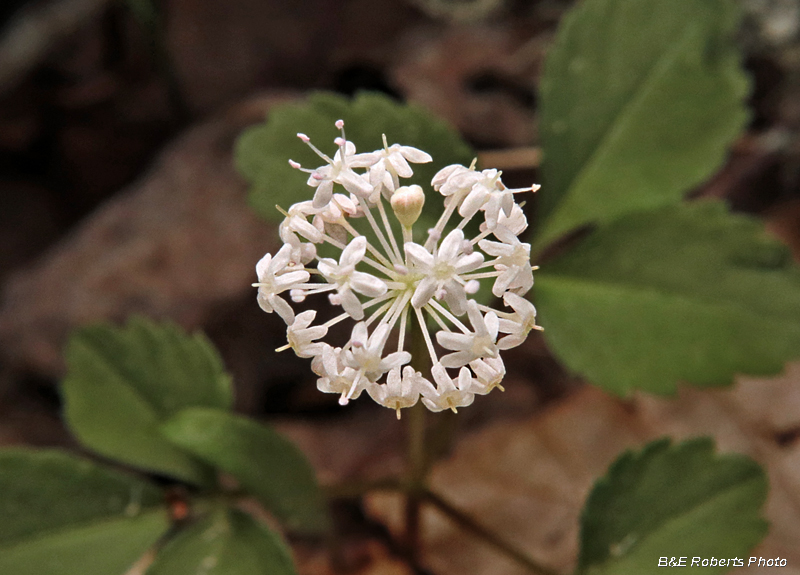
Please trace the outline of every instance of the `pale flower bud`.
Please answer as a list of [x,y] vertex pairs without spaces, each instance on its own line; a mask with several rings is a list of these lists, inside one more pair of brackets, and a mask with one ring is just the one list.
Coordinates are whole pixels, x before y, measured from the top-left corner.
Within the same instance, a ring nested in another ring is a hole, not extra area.
[[391,197],[391,205],[398,220],[406,227],[410,227],[416,222],[420,215],[425,201],[425,195],[422,189],[419,185],[412,185],[398,188]]

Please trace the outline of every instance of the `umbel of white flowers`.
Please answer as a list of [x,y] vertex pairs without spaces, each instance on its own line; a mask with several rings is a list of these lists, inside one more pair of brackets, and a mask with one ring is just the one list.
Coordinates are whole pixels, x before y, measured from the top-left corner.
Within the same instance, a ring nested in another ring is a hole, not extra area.
[[[400,181],[413,175],[411,164],[431,162],[429,154],[411,147],[394,144],[373,152],[357,154],[353,143],[345,139],[343,120],[335,122],[342,135],[335,140],[338,150],[332,159],[318,150],[303,133],[297,135],[325,161],[324,165],[311,171],[290,160],[290,166],[310,173],[307,184],[315,189],[313,200],[291,205],[279,229],[283,245],[275,255],[267,254],[256,264],[258,301],[264,312],[277,312],[286,323],[288,345],[300,357],[312,358],[311,367],[318,376],[318,390],[339,394],[343,406],[366,390],[375,401],[398,412],[421,401],[432,411],[455,410],[500,386],[506,370],[499,352],[521,344],[532,329],[537,329],[535,307],[522,296],[533,286],[530,245],[517,239],[528,225],[514,194],[539,188],[509,189],[501,182],[498,170],[475,171],[474,166],[451,165],[438,172],[432,180],[432,189],[443,197],[443,211],[434,228],[422,230],[413,229],[427,196],[419,185],[401,186]],[[416,315],[432,365],[429,375],[414,370],[409,364],[413,356],[406,349],[410,314]],[[317,312],[312,308],[296,314],[282,294],[299,305],[309,296],[327,292],[331,304],[343,307],[343,313],[324,323],[313,325]],[[331,326],[347,319],[355,320],[349,340],[340,348],[322,341]],[[493,282],[491,292],[504,303],[504,309],[493,309],[472,299],[483,281]],[[318,256],[316,246],[326,242],[342,252],[337,260]],[[377,240],[374,246],[350,221],[363,217]],[[467,240],[464,229],[475,216],[481,219],[478,235]],[[428,332],[429,317],[439,328],[434,337]],[[396,328],[398,333],[387,351],[387,343]],[[389,217],[393,215],[397,220],[393,228]]]

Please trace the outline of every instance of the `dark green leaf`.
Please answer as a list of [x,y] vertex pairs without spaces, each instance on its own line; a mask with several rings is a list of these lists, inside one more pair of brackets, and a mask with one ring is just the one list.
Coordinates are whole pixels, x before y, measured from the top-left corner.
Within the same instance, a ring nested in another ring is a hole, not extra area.
[[249,516],[237,510],[227,509],[203,519],[181,532],[162,549],[146,575],[265,575],[293,575],[295,571],[290,552],[279,536]]
[[70,339],[67,349],[68,374],[63,384],[66,419],[71,429],[84,445],[110,458],[189,481],[202,483],[208,480],[209,470],[189,455],[176,448],[159,434],[158,426],[183,407],[199,406],[229,409],[232,401],[231,383],[215,350],[201,334],[187,335],[171,324],[158,324],[140,318],[131,320],[125,328],[97,325],[81,329]]
[[787,248],[766,236],[760,223],[750,217],[730,214],[721,203],[704,202],[631,215],[598,229],[568,254],[544,266],[537,276],[536,298],[547,343],[568,367],[606,389],[622,395],[636,388],[658,393],[671,393],[680,380],[703,386],[726,385],[736,373],[772,375],[781,371],[786,360],[800,356],[800,271],[792,263]]
[[327,526],[327,514],[323,498],[316,482],[314,471],[302,453],[290,442],[266,426],[232,414],[212,409],[192,408],[180,412],[162,427],[162,432],[176,445],[194,454],[206,462],[234,476],[244,489],[260,499],[265,506],[294,530],[311,533],[323,531]]
[[[236,146],[236,165],[252,184],[250,199],[252,204],[266,219],[279,220],[283,218],[275,208],[276,203],[286,209],[293,204],[313,197],[313,189],[305,185],[309,175],[288,166],[288,160],[292,159],[311,169],[324,165],[323,161],[295,136],[299,131],[307,134],[318,148],[332,156],[336,149],[333,140],[340,135],[333,122],[344,119],[347,138],[355,144],[359,152],[369,152],[383,147],[382,134],[386,135],[389,145],[396,143],[416,147],[430,154],[434,162],[413,165],[415,176],[408,182],[420,184],[427,192],[433,175],[440,169],[454,163],[469,165],[475,153],[451,127],[419,106],[401,104],[383,95],[375,93],[361,93],[352,100],[329,93],[315,93],[303,102],[276,107],[270,113],[267,123],[250,128],[243,133]],[[430,194],[420,221],[415,227],[426,229],[433,226],[442,210],[441,197]]]
[[539,248],[576,227],[593,221],[606,222],[630,212],[677,203],[687,190],[710,176],[721,165],[727,149],[745,125],[748,116],[743,102],[750,88],[732,37],[739,24],[738,3],[732,0],[585,0],[563,19],[556,41],[548,55],[541,84],[541,141],[544,153],[543,185],[538,197],[543,218],[535,243]]
[[146,482],[60,452],[13,449],[0,452],[0,573],[21,575],[121,575],[169,528],[169,520],[160,490]]
[[[583,511],[579,573],[593,574],[634,575],[657,572],[660,557],[688,557],[690,562],[692,557],[711,558],[743,557],[767,532],[767,524],[759,514],[768,492],[768,482],[759,465],[745,456],[733,455],[714,456],[714,443],[705,437],[672,446],[668,440],[655,441],[637,453],[627,452],[611,466],[607,475],[596,483]],[[681,574],[720,573],[731,570],[727,567],[689,566],[681,569]]]

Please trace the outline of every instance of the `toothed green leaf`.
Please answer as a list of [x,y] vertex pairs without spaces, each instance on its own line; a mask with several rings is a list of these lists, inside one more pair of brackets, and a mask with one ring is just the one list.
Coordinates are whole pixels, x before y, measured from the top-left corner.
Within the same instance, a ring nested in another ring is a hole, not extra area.
[[539,249],[570,230],[591,222],[609,222],[627,213],[677,203],[689,189],[705,180],[721,165],[728,149],[748,121],[745,101],[750,85],[733,38],[740,20],[738,3],[732,0],[584,0],[563,19],[554,45],[548,54],[540,87],[540,129],[543,152],[542,189],[538,192],[541,221],[534,244]]
[[730,384],[737,373],[767,375],[779,373],[788,360],[800,357],[800,273],[786,247],[767,236],[760,221],[747,216],[731,214],[721,202],[704,202],[631,215],[601,227],[565,255],[543,266],[536,276],[535,298],[547,343],[565,365],[605,389],[623,395],[635,389],[656,393],[673,393],[679,381],[707,387]]
[[9,449],[0,452],[0,573],[22,575],[121,575],[166,532],[170,524],[161,491],[150,483],[61,452]]
[[208,483],[212,474],[209,468],[165,439],[159,432],[159,425],[185,407],[197,406],[230,409],[232,402],[231,382],[215,349],[201,334],[188,335],[172,324],[158,324],[142,318],[134,318],[123,328],[106,325],[95,325],[80,329],[70,339],[66,352],[68,372],[63,384],[66,420],[71,430],[85,446],[107,457],[138,467],[197,483]]
[[595,484],[584,509],[581,522],[581,547],[578,573],[589,575],[638,575],[657,572],[661,557],[688,557],[687,565],[680,572],[691,574],[728,572],[733,565],[715,566],[690,565],[692,558],[728,558],[745,556],[766,534],[768,526],[760,511],[767,496],[768,482],[760,466],[749,458],[739,455],[715,455],[713,442],[705,437],[672,446],[668,439],[652,442],[639,452],[627,452],[610,467],[607,475]]

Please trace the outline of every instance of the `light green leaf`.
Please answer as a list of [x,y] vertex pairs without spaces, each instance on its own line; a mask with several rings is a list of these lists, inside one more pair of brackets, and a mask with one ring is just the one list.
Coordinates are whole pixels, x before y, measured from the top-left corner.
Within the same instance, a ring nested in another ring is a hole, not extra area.
[[[376,93],[361,93],[352,100],[330,93],[315,93],[303,102],[276,107],[270,113],[266,123],[247,129],[237,143],[235,155],[238,169],[252,184],[250,202],[266,219],[279,220],[283,218],[275,208],[276,203],[286,209],[293,204],[313,197],[313,189],[306,185],[308,174],[292,169],[287,162],[292,158],[311,170],[325,163],[295,136],[299,131],[307,134],[318,148],[332,157],[337,148],[332,141],[340,135],[333,122],[344,119],[347,138],[355,144],[360,153],[383,148],[382,134],[386,135],[389,145],[396,143],[419,148],[432,156],[433,162],[426,164],[413,164],[414,178],[405,181],[421,185],[428,192],[432,178],[439,169],[454,163],[469,165],[475,154],[454,129],[419,106],[399,103],[386,96]],[[433,226],[442,210],[441,198],[431,192],[417,228],[424,229]],[[344,189],[337,186],[339,193]]]
[[134,318],[123,329],[107,325],[96,325],[80,329],[71,337],[66,350],[68,373],[63,385],[66,420],[71,430],[84,445],[103,455],[132,465],[196,483],[206,483],[210,477],[210,469],[167,441],[159,432],[159,425],[184,407],[197,406],[229,409],[232,402],[231,382],[215,349],[201,334],[188,335],[172,324],[157,324],[142,318]]
[[585,506],[582,517],[581,547],[578,574],[638,575],[657,572],[660,556],[689,558],[681,573],[694,574],[720,573],[729,571],[731,566],[715,567],[690,566],[692,557],[725,558],[745,556],[766,534],[768,524],[760,517],[760,510],[767,496],[768,482],[759,465],[747,457],[738,455],[715,455],[713,442],[705,437],[672,446],[668,440],[659,440],[651,443],[638,453],[627,452],[610,467],[608,474],[597,482]]
[[254,495],[290,528],[300,532],[317,533],[327,528],[328,518],[324,501],[316,481],[314,470],[301,452],[290,442],[268,427],[242,417],[212,409],[192,408],[180,412],[162,427],[162,432],[176,445],[194,454],[204,461],[232,475],[246,491]]
[[722,163],[729,146],[743,128],[748,116],[743,102],[750,88],[732,37],[739,25],[738,3],[732,0],[584,0],[563,19],[555,44],[548,55],[541,83],[540,134],[544,154],[539,205],[543,218],[534,244],[538,249],[574,228],[592,222],[607,222],[632,211],[651,209],[678,202],[687,190],[709,177]]
[[722,203],[702,202],[631,215],[599,228],[572,251],[545,265],[536,277],[535,296],[547,343],[567,366],[607,390],[623,395],[635,388],[657,393],[673,393],[679,380],[706,387],[728,384],[736,373],[767,375],[780,372],[788,359],[800,357],[800,274],[785,247],[767,237],[760,222],[747,216],[730,214]]
[[159,552],[146,575],[294,575],[295,571],[290,552],[280,537],[245,513],[232,509],[226,509],[205,518],[181,532]]
[[168,514],[162,504],[163,496],[159,489],[149,483],[61,452],[12,449],[0,452],[0,573],[26,575],[121,575],[170,528]]

